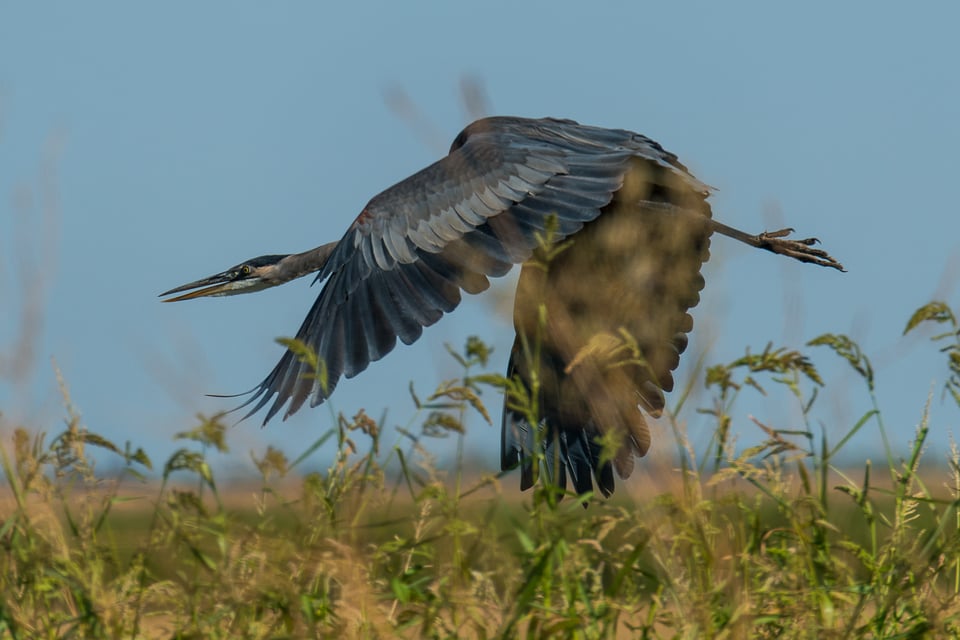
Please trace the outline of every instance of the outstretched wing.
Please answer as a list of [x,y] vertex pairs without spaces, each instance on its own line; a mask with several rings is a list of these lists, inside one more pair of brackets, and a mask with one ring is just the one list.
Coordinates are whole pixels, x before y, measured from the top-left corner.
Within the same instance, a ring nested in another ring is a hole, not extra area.
[[289,402],[284,417],[296,412],[309,397],[314,407],[328,398],[341,376],[352,377],[392,350],[398,338],[408,345],[420,337],[423,329],[460,304],[461,290],[477,294],[489,286],[488,276],[497,277],[529,258],[550,216],[556,216],[561,238],[577,232],[585,223],[596,218],[620,188],[631,159],[639,157],[676,173],[693,189],[706,192],[707,187],[688,174],[675,157],[650,139],[632,132],[584,126],[568,120],[497,117],[476,121],[460,134],[446,157],[374,197],[347,231],[317,279],[327,280],[295,337],[323,360],[327,371],[325,388],[305,363],[289,349],[243,407],[251,405],[250,416],[271,402],[264,424]]

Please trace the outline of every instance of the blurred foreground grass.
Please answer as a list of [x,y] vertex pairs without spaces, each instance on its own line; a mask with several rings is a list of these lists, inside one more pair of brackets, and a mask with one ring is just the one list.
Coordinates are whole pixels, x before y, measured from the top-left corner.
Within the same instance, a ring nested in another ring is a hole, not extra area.
[[[678,463],[656,486],[631,495],[622,484],[611,501],[592,500],[586,510],[575,495],[558,502],[558,489],[543,482],[527,495],[516,491],[513,477],[501,492],[498,475],[473,478],[461,471],[445,474],[436,468],[423,439],[460,430],[468,411],[488,415],[479,394],[482,387],[510,384],[486,372],[486,347],[475,339],[458,355],[464,375],[423,401],[417,430],[401,430],[399,444],[381,452],[383,426],[362,413],[339,423],[293,459],[274,449],[252,456],[260,481],[245,487],[221,487],[206,460],[209,451],[226,448],[226,427],[216,416],[177,436],[184,446],[163,464],[160,485],[145,483],[142,474],[153,465],[146,451],[118,447],[83,426],[68,404],[67,428],[53,439],[19,428],[0,450],[6,485],[0,506],[0,638],[108,637],[249,638],[308,637],[479,637],[688,638],[707,637],[912,638],[960,635],[960,469],[957,451],[921,464],[927,425],[923,420],[904,460],[893,455],[907,443],[888,443],[868,358],[845,336],[826,335],[809,342],[809,353],[770,348],[706,370],[715,430],[708,457],[698,461],[679,421],[671,420]],[[842,357],[859,373],[873,408],[852,425],[822,425],[813,415],[820,375],[810,355]],[[741,449],[733,442],[732,408],[747,389],[780,390],[804,418],[788,431],[755,421],[766,437],[759,446]],[[956,317],[945,304],[932,303],[914,313],[906,329],[937,323],[950,374],[945,388],[960,406],[960,339]],[[882,438],[888,455],[881,465],[842,470],[833,463],[852,435],[870,429]],[[301,473],[305,460],[329,440],[338,451],[324,473]],[[120,457],[124,472],[100,475],[88,454],[92,446]]]

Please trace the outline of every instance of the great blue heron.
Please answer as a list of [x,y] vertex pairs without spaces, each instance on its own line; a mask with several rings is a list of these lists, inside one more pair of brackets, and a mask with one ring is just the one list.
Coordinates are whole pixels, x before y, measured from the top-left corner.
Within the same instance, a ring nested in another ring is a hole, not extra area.
[[[613,469],[623,478],[632,472],[634,456],[644,456],[651,441],[643,412],[658,417],[693,323],[688,310],[697,304],[704,283],[699,270],[709,256],[709,237],[715,231],[754,246],[803,261],[843,270],[842,265],[814,245],[817,239],[789,240],[790,229],[751,235],[712,220],[708,186],[693,177],[674,155],[652,140],[635,132],[586,126],[570,120],[491,117],[472,123],[456,137],[447,156],[372,198],[341,239],[299,254],[261,256],[212,276],[165,292],[163,296],[189,291],[166,301],[246,293],[276,286],[311,273],[326,281],[296,336],[326,364],[326,387],[290,349],[244,404],[254,414],[271,402],[264,424],[289,402],[284,418],[297,411],[309,397],[313,407],[327,399],[342,375],[351,378],[392,350],[398,338],[408,345],[460,302],[462,290],[475,295],[490,286],[487,278],[505,275],[514,264],[523,263],[516,299],[514,318],[516,334],[508,374],[536,390],[543,444],[556,454],[556,482],[563,488],[568,473],[578,494],[593,490],[593,478],[605,496],[614,490]],[[503,412],[501,462],[504,470],[521,465],[523,490],[536,481],[530,414],[507,401]],[[599,438],[606,433],[614,454],[604,456]],[[538,248],[550,227],[555,245]]]

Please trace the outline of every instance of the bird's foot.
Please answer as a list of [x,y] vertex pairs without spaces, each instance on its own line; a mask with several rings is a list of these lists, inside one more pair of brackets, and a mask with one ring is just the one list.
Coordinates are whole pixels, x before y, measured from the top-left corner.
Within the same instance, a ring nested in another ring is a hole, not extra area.
[[794,258],[800,261],[833,268],[845,272],[844,266],[825,251],[812,247],[820,241],[816,238],[809,238],[794,240],[785,239],[788,235],[794,232],[793,228],[786,228],[775,231],[759,233],[756,237],[758,242],[757,246],[777,254]]

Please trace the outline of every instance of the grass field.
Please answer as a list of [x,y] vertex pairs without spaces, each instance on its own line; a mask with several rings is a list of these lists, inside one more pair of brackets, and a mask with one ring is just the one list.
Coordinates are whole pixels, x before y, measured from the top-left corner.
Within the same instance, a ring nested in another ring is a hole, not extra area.
[[[222,487],[208,465],[208,453],[225,447],[226,428],[218,418],[201,418],[193,430],[178,435],[183,447],[166,461],[151,461],[148,452],[121,449],[84,427],[68,405],[67,428],[53,438],[21,428],[1,448],[6,483],[0,514],[0,638],[174,637],[179,638],[421,637],[734,638],[746,637],[873,638],[957,637],[960,633],[960,453],[926,463],[922,455],[927,426],[922,422],[912,443],[888,443],[868,358],[846,337],[827,335],[812,341],[804,353],[772,348],[705,371],[711,398],[706,412],[717,425],[708,459],[697,459],[679,421],[671,421],[679,463],[647,472],[658,480],[631,494],[622,484],[610,501],[563,496],[544,474],[534,491],[522,494],[493,475],[438,471],[429,454],[431,435],[457,433],[469,411],[487,414],[477,390],[511,383],[486,372],[486,349],[473,339],[459,355],[464,377],[423,400],[420,430],[401,434],[401,444],[381,451],[383,426],[362,414],[342,420],[304,452],[267,451],[255,457],[259,480]],[[759,389],[783,392],[809,419],[821,380],[811,358],[843,357],[859,374],[874,408],[851,425],[830,425],[831,438],[812,420],[788,432],[766,424],[734,425],[731,410]],[[948,391],[960,406],[960,343],[957,320],[948,307],[935,303],[918,310],[907,327],[938,323],[945,332],[935,339],[949,361]],[[889,453],[881,465],[839,470],[833,463],[853,434],[869,428],[881,436]],[[329,440],[338,450],[324,473],[300,472],[312,453]],[[92,447],[116,457],[123,471],[100,474],[91,460]],[[730,434],[746,428],[763,429],[764,443],[739,449]],[[142,473],[156,464],[161,484],[141,483]],[[910,451],[902,460],[891,451]]]

